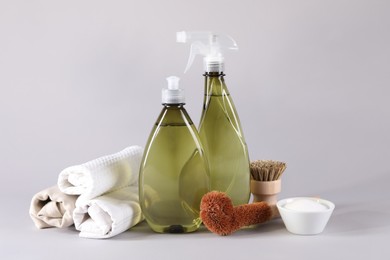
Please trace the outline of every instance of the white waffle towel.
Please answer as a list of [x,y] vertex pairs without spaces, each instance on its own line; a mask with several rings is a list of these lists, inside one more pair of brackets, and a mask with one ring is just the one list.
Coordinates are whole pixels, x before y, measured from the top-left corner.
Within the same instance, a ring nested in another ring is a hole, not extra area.
[[143,154],[143,148],[139,146],[131,146],[119,152],[111,155],[107,155],[80,165],[72,166],[65,169],[59,174],[58,181],[57,183],[60,190],[65,193],[71,195],[79,195],[75,207],[85,205],[87,201],[100,196],[108,192],[114,191],[129,186],[138,186],[138,178],[140,166]]
[[109,238],[119,234],[127,230],[143,220],[141,209],[139,204],[138,189],[138,185],[135,186],[127,187],[111,192],[99,197],[87,201],[77,207],[76,208],[73,213],[73,217],[76,229],[80,231],[79,236],[86,238]]

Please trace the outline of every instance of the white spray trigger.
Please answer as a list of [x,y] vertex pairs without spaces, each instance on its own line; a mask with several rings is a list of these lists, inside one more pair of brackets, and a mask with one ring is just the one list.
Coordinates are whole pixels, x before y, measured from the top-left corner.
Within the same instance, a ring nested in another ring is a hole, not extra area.
[[198,41],[199,42],[196,42],[192,43],[191,47],[190,54],[186,67],[184,73],[185,73],[189,70],[193,63],[195,59],[196,55],[201,54],[202,54],[202,49],[204,49],[206,48],[203,43]]
[[187,72],[193,63],[194,60],[197,55],[202,55],[204,58],[204,68],[206,72],[222,72],[224,68],[224,62],[223,51],[228,50],[238,50],[238,47],[236,43],[233,38],[227,35],[221,35],[211,32],[190,32],[182,31],[176,33],[176,41],[179,43],[191,43],[190,55],[184,72]]

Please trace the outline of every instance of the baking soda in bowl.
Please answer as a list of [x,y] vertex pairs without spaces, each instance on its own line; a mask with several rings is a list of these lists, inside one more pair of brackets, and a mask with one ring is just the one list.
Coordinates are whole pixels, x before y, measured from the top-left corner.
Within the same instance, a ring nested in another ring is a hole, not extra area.
[[299,211],[306,211],[310,212],[325,211],[329,209],[330,208],[320,202],[320,200],[313,198],[299,198],[301,199],[296,199],[286,203],[283,207],[290,210]]
[[288,231],[295,234],[304,235],[312,235],[321,233],[324,229],[335,207],[335,206],[332,202],[322,199],[307,197],[298,197],[294,198],[284,199],[277,202],[277,205],[279,212]]

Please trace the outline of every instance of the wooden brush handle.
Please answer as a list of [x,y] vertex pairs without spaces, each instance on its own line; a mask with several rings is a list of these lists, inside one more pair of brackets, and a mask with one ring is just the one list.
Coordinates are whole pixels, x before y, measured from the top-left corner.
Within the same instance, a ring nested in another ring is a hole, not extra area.
[[228,235],[234,232],[244,226],[259,224],[271,219],[273,215],[273,209],[266,202],[261,202],[250,204],[246,204],[234,207],[230,198],[224,193],[216,191],[212,191],[203,196],[200,207],[200,216],[205,226],[211,231],[220,235]]
[[262,201],[266,202],[271,205],[276,204],[277,202],[277,196],[279,192],[280,194],[281,188],[281,180],[271,181],[261,181],[251,180],[250,187],[252,195],[253,193],[254,202],[258,202]]
[[258,202],[250,204],[246,204],[234,207],[234,219],[238,222],[238,226],[241,227],[257,224],[259,224],[267,221],[271,219],[273,215],[272,209],[271,208],[267,203],[263,202]]

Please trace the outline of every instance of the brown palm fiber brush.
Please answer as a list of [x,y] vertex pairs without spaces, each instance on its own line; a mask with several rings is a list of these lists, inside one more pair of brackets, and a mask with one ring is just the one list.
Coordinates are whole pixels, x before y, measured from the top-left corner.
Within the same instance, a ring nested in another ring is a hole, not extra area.
[[230,198],[225,193],[216,191],[213,191],[206,194],[202,197],[200,208],[200,216],[205,226],[212,232],[223,236],[228,235],[236,231],[242,227],[262,223],[272,219],[274,210],[271,208],[277,206],[271,206],[264,202],[260,202],[241,205],[234,207]]

